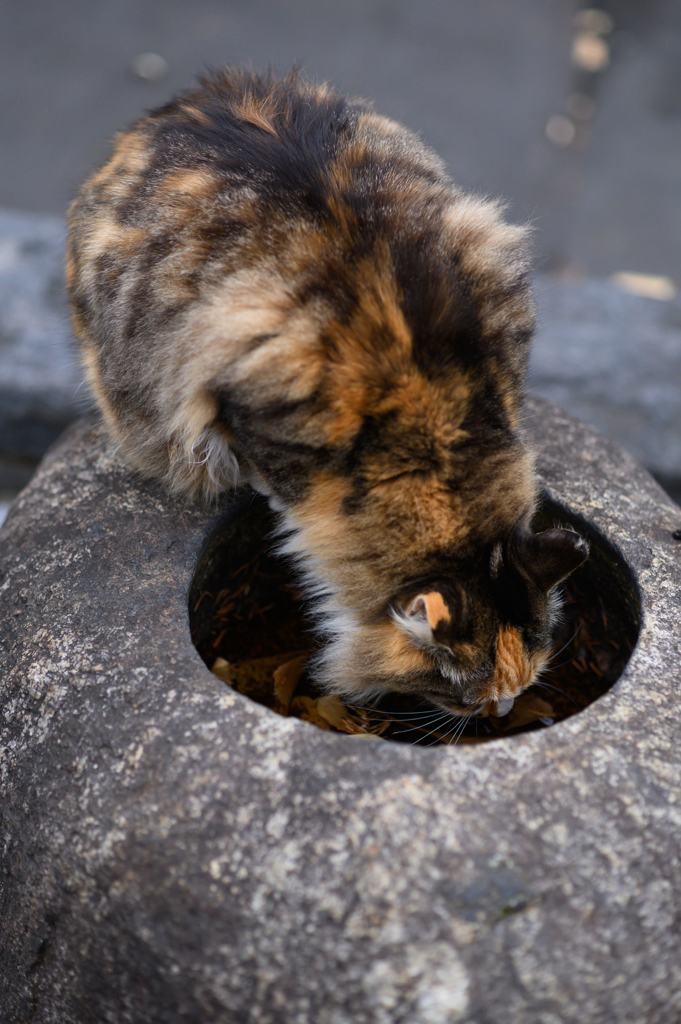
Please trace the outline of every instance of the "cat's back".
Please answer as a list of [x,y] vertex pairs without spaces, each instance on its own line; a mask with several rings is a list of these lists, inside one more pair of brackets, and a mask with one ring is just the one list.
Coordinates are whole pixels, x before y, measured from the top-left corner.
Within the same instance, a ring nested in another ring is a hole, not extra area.
[[233,449],[241,447],[257,463],[279,443],[307,447],[305,476],[317,458],[346,457],[366,432],[378,429],[382,439],[368,446],[390,448],[393,435],[415,441],[405,465],[419,464],[425,450],[451,450],[453,426],[479,407],[492,433],[514,431],[532,322],[522,230],[503,223],[495,204],[469,197],[453,186],[436,155],[405,128],[324,86],[306,84],[294,73],[281,78],[228,69],[205,78],[199,87],[154,111],[117,137],[111,159],[85,183],[71,208],[67,271],[74,319],[93,386],[113,430],[135,464],[186,491],[217,491],[232,478]]
[[[110,160],[84,184],[70,211],[69,277],[72,284],[89,282],[92,297],[111,301],[114,276],[137,259],[136,269],[147,276],[181,248],[183,264],[168,269],[183,272],[189,291],[200,282],[201,268],[227,270],[271,258],[291,262],[292,235],[318,228],[328,249],[357,240],[357,228],[364,229],[365,248],[372,245],[366,231],[385,230],[398,211],[404,221],[408,206],[428,204],[428,192],[439,196],[450,187],[438,158],[400,125],[376,114],[359,101],[351,101],[323,85],[307,85],[294,72],[282,78],[228,69],[204,79],[200,87],[175,99],[117,135]],[[87,308],[87,292],[82,289],[77,297]]]

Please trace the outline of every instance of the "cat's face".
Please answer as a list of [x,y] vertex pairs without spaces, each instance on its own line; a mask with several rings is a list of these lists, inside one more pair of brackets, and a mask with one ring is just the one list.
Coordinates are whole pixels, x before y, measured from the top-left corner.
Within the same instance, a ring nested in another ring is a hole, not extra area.
[[487,564],[458,579],[432,578],[415,581],[392,598],[385,619],[362,630],[352,640],[346,637],[342,659],[356,670],[345,674],[346,680],[362,680],[361,687],[346,683],[340,688],[355,699],[392,691],[423,698],[453,714],[472,715],[508,709],[514,698],[535,681],[551,654],[560,605],[555,586],[588,557],[588,544],[571,530],[555,529],[536,534],[519,524],[510,536],[483,556]]

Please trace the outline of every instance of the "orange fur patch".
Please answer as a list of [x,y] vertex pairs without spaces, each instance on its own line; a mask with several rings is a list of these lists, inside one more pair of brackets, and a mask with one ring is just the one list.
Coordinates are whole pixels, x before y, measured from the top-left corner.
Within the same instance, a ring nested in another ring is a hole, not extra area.
[[69,244],[66,251],[65,260],[65,278],[68,288],[71,289],[75,286],[78,266],[73,244]]
[[252,93],[248,92],[237,101],[233,103],[233,111],[236,116],[253,125],[277,137],[279,137],[273,123],[276,112],[275,99],[266,100],[256,98]]
[[497,641],[495,671],[490,690],[492,699],[512,697],[530,683],[534,672],[533,662],[527,658],[522,639],[517,629],[508,626],[501,629]]
[[147,141],[137,130],[117,134],[113,155],[95,175],[87,182],[89,187],[105,186],[110,198],[124,195],[132,179],[145,170],[149,163],[150,153]]
[[392,622],[363,628],[362,635],[367,650],[373,652],[373,658],[377,659],[381,672],[394,677],[395,683],[399,685],[399,679],[406,673],[416,673],[426,671],[431,667],[430,658],[413,644]]
[[422,599],[425,605],[428,623],[431,629],[434,631],[441,622],[451,622],[451,615],[449,609],[442,596],[439,592],[435,591],[424,594],[418,596],[416,600]]
[[211,121],[210,117],[203,111],[197,107],[187,103],[181,105],[184,113],[198,121],[204,125],[209,125]]
[[205,198],[211,195],[215,186],[215,178],[203,169],[193,170],[183,168],[168,174],[159,189],[159,193],[179,193],[183,196],[199,199]]
[[107,216],[103,216],[92,222],[92,230],[83,238],[82,253],[83,260],[92,263],[100,256],[113,250],[118,250],[123,253],[132,253],[141,246],[148,238],[148,232],[142,228],[137,228],[122,224],[116,220]]
[[315,529],[326,534],[326,527],[331,526],[327,538],[332,545],[337,535],[337,525],[332,522],[337,516],[342,521],[348,519],[342,511],[343,500],[351,493],[351,484],[348,479],[329,472],[314,474],[306,497],[296,508],[296,516],[311,530]]
[[107,393],[102,384],[98,356],[98,352],[89,343],[83,346],[82,357],[86,374],[90,385],[97,399],[109,427],[114,437],[118,437],[120,433],[118,429],[117,417],[108,399]]

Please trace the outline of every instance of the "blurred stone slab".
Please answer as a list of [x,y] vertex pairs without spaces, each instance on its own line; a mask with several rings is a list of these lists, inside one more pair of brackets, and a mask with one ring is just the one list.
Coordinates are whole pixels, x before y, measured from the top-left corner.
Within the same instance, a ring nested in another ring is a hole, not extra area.
[[78,387],[83,378],[72,341],[63,283],[63,262],[65,227],[62,219],[31,214],[0,210],[0,459],[38,459],[69,423],[82,413],[87,404],[87,396],[77,397]]
[[629,295],[606,281],[593,280],[573,284],[540,275],[535,284],[539,313],[539,323],[531,360],[529,390],[556,403],[618,442],[666,483],[681,485],[681,301],[666,302]]
[[[667,483],[681,482],[681,301],[661,302],[625,294],[607,282],[594,280],[576,284],[540,275],[536,281],[540,322],[531,363],[530,392],[551,399],[622,445]],[[63,283],[64,225],[62,219],[0,210],[0,459],[38,459],[69,423],[89,407],[89,399],[71,335]]]

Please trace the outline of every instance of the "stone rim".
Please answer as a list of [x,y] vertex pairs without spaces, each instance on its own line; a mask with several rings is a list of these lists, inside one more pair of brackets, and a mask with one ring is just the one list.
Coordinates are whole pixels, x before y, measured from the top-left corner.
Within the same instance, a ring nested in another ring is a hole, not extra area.
[[[250,562],[269,541],[276,548],[277,520],[262,497],[245,495],[230,506],[201,549],[189,590],[188,611],[192,640],[206,666],[210,668],[211,660],[218,656],[231,660],[240,656],[206,644],[215,602],[213,595],[222,591],[235,567]],[[621,634],[619,656],[625,651],[625,643],[632,652],[637,645],[641,624],[641,595],[637,580],[620,549],[609,541],[595,525],[553,499],[547,490],[540,494],[534,528],[540,530],[568,524],[589,541],[591,548],[589,562],[580,571],[581,585],[594,594],[596,585],[600,583],[601,608]],[[621,676],[631,656],[625,653],[621,670],[598,695],[568,714],[561,714],[549,727],[554,728],[565,719],[584,712],[591,704],[603,698]],[[489,743],[512,740],[521,733],[541,731],[526,726],[517,733],[486,737],[482,742]],[[276,586],[260,599],[266,605],[284,599],[284,592]],[[237,621],[224,620],[218,628],[233,635],[240,629]],[[287,572],[286,562],[281,562],[278,568],[295,586],[295,572]],[[544,681],[560,687],[566,684],[548,672]],[[262,707],[268,704],[257,697],[246,694],[247,699]],[[592,596],[584,610],[598,614]],[[276,651],[267,647],[268,656],[279,654],[285,660],[285,648]],[[384,741],[410,744],[411,740],[398,741],[389,735],[380,737]],[[275,628],[265,619],[259,627],[260,632]],[[437,744],[414,744],[418,749]],[[355,742],[357,737],[347,736],[348,742]],[[610,639],[618,634],[611,632]],[[271,566],[269,572],[277,571]]]

